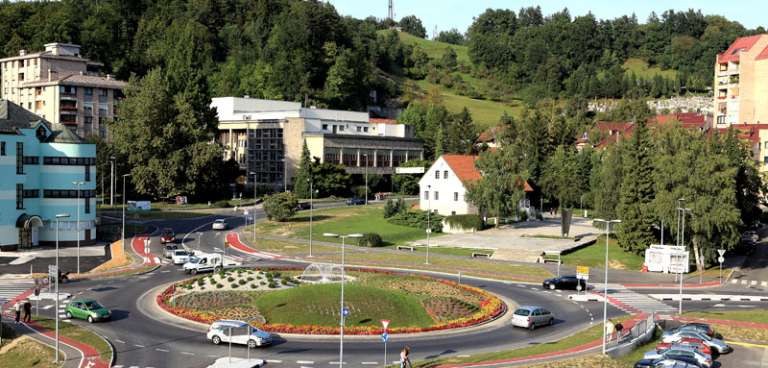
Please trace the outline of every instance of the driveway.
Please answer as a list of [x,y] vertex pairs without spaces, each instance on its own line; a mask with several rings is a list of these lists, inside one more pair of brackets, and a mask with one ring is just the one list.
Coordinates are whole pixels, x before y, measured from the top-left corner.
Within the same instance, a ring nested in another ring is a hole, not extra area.
[[[592,227],[591,220],[580,218],[574,218],[570,231],[571,238],[560,238],[561,226],[559,219],[546,219],[542,221],[530,221],[511,225],[507,225],[474,233],[456,234],[446,234],[430,239],[430,246],[436,246],[474,248],[494,249],[493,259],[532,262],[536,262],[539,256],[545,251],[564,251],[594,242],[600,230]],[[410,243],[414,245],[426,245],[426,238]]]

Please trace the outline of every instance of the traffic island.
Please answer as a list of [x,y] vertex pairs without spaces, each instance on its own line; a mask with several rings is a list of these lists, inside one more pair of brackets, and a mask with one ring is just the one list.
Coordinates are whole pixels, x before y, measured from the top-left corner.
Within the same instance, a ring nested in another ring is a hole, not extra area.
[[[341,286],[339,282],[340,275],[329,275],[325,281],[318,281],[316,274],[309,279],[306,270],[294,269],[268,270],[236,269],[190,279],[163,287],[155,296],[157,305],[165,312],[206,326],[215,320],[224,319],[244,320],[268,332],[288,335],[331,336],[339,334],[338,322],[342,311],[339,306]],[[505,314],[508,305],[498,297],[481,289],[440,279],[360,269],[347,269],[344,286],[346,323],[344,330],[345,335],[371,336],[383,333],[380,320],[391,320],[387,333],[392,334],[417,334],[477,327],[500,321]]]

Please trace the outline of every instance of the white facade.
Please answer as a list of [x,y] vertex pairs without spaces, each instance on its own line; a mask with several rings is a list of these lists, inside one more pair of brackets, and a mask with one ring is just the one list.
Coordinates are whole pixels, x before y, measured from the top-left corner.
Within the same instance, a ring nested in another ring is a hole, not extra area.
[[444,216],[470,214],[478,214],[477,208],[466,200],[467,189],[465,185],[448,163],[444,157],[439,157],[435,162],[425,173],[419,182],[420,190],[420,208],[423,210],[430,210]]

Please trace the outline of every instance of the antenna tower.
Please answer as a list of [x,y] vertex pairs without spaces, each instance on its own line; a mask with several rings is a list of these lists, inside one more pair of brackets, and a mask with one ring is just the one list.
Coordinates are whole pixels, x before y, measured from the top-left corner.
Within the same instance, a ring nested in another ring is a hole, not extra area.
[[394,9],[393,0],[389,0],[388,3],[388,19],[394,21],[395,14],[394,13]]

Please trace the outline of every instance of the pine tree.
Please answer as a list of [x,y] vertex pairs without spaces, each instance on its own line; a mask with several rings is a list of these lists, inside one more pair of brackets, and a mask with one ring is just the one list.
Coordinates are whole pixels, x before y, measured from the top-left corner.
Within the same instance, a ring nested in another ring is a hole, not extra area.
[[619,217],[622,221],[617,233],[620,246],[625,249],[639,254],[656,241],[652,229],[654,218],[651,203],[654,196],[653,167],[652,160],[652,143],[644,120],[639,120],[636,125],[632,138],[626,148],[624,159],[624,172],[618,210]]
[[304,141],[301,159],[299,167],[295,177],[294,178],[294,192],[298,198],[310,198],[310,185],[309,180],[311,179],[312,171],[312,162],[306,141]]

